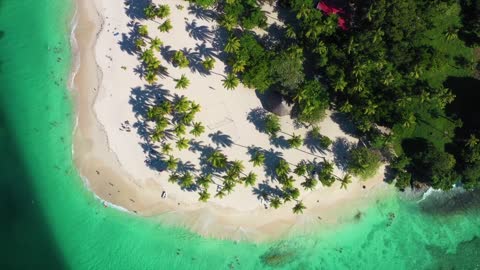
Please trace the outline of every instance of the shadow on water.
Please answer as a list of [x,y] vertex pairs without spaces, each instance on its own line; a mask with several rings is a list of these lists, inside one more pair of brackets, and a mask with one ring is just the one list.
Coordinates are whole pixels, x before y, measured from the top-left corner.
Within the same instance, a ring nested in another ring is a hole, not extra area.
[[0,223],[0,238],[2,242],[0,253],[3,257],[0,262],[0,269],[66,269],[63,256],[56,244],[45,219],[39,209],[39,203],[32,189],[31,184],[32,178],[23,164],[22,158],[19,154],[14,137],[15,132],[7,126],[4,112],[0,106],[0,150],[2,154],[0,162],[0,169],[2,174],[0,182],[0,209],[3,219]]

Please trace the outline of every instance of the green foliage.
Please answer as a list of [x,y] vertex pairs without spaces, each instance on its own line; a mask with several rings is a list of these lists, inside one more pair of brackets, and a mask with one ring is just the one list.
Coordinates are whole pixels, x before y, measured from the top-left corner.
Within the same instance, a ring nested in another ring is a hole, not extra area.
[[211,197],[210,193],[207,190],[203,190],[199,192],[199,201],[203,202],[207,202],[210,198]]
[[173,27],[171,23],[171,21],[172,20],[168,19],[167,20],[162,23],[162,24],[158,26],[159,31],[164,32],[169,32]]
[[323,119],[325,115],[325,111],[329,108],[329,97],[327,92],[323,86],[316,80],[311,80],[313,81],[308,81],[304,84],[300,88],[295,97],[295,101],[296,101],[299,107],[299,112],[298,119],[303,122],[311,123],[311,124],[319,121]]
[[244,177],[242,179],[246,187],[247,186],[254,186],[257,179],[257,175],[255,173],[251,172]]
[[146,46],[146,43],[143,38],[137,38],[135,41],[135,45],[138,50],[140,50]]
[[266,133],[270,135],[272,137],[276,137],[278,132],[281,130],[280,121],[279,117],[275,115],[271,114],[270,114],[266,116],[265,121],[265,129]]
[[189,146],[189,140],[185,138],[179,138],[176,143],[177,148],[180,150],[187,149]]
[[172,61],[173,63],[181,68],[185,68],[189,66],[190,63],[188,59],[182,51],[176,51],[173,56],[172,59]]
[[210,174],[200,176],[197,180],[197,184],[204,188],[206,190],[207,190],[212,182],[212,175]]
[[275,208],[273,209],[277,209],[281,206],[282,202],[280,198],[278,197],[274,197],[270,199],[270,207]]
[[193,122],[193,127],[190,133],[196,137],[200,136],[205,131],[205,127],[199,122],[195,122],[194,124]]
[[179,79],[175,79],[176,83],[175,88],[178,89],[186,89],[190,85],[190,81],[189,80],[184,73],[183,73]]
[[331,146],[333,142],[332,141],[329,137],[325,136],[321,136],[320,141],[319,139],[319,144],[322,149],[327,149]]
[[160,51],[160,47],[164,44],[163,43],[160,39],[156,37],[157,38],[152,39],[151,42],[150,47],[151,45],[151,49],[158,51]]
[[287,140],[290,146],[290,147],[294,148],[298,148],[302,146],[303,142],[302,137],[299,135],[297,135],[293,134],[292,137]]
[[145,18],[146,17],[148,19],[154,19],[156,16],[156,12],[157,8],[155,4],[151,3],[144,9]]
[[250,161],[251,162],[252,162],[254,167],[263,166],[265,161],[265,156],[262,152],[258,151],[254,153]]
[[189,110],[191,103],[185,96],[183,96],[177,100],[174,105],[173,108],[177,113],[185,113]]
[[348,168],[349,172],[364,179],[370,178],[370,177],[374,176],[380,166],[381,156],[377,151],[364,147],[356,147],[350,151],[348,164]]
[[145,25],[141,25],[140,27],[139,25],[138,32],[140,36],[144,36],[144,37],[148,36],[148,27]]
[[260,4],[256,1],[244,1],[226,0],[223,6],[223,11],[224,13],[220,19],[220,24],[228,30],[230,31],[237,27],[240,24],[243,28],[248,29],[252,29],[256,27],[266,27],[266,17],[264,13],[261,9]]
[[170,14],[170,8],[169,6],[165,4],[166,5],[159,5],[157,10],[156,11],[156,16],[161,19],[168,17]]
[[214,67],[215,63],[215,59],[211,58],[213,57],[208,57],[202,62],[202,66],[208,71],[211,71]]
[[225,168],[227,165],[227,158],[224,154],[217,150],[216,150],[208,157],[207,161],[215,168]]
[[215,3],[216,5],[217,0],[187,0],[194,3],[202,7],[207,8],[213,6]]
[[187,172],[181,176],[179,180],[179,181],[181,188],[186,189],[191,188],[194,184],[194,178],[192,174],[188,172]]
[[231,90],[235,89],[238,85],[239,84],[239,80],[235,74],[231,73],[227,75],[227,76],[223,81],[223,85],[226,89]]
[[174,156],[169,156],[169,158],[166,162],[168,171],[169,170],[172,171],[176,170],[179,160],[178,159],[173,157]]
[[283,93],[287,94],[291,94],[296,92],[297,88],[303,83],[305,76],[303,70],[303,61],[304,59],[302,49],[296,46],[294,46],[283,52],[274,57],[271,62],[271,71],[273,82],[279,84]]
[[293,172],[297,175],[300,176],[304,176],[307,172],[307,166],[305,162],[303,161],[302,161],[298,163],[295,168]]
[[315,178],[311,177],[307,177],[304,182],[301,183],[302,186],[307,190],[314,190],[318,183],[318,180]]
[[290,172],[291,171],[289,165],[287,161],[281,158],[275,169],[275,171],[278,177],[281,178],[286,177]]
[[306,206],[302,203],[304,202],[300,201],[296,203],[292,210],[293,210],[293,213],[297,214],[301,214],[304,212],[302,211],[306,209]]
[[340,188],[343,189],[347,189],[348,183],[349,185],[352,181],[352,176],[348,174],[347,174],[345,175],[344,176],[344,177],[340,179],[341,184]]

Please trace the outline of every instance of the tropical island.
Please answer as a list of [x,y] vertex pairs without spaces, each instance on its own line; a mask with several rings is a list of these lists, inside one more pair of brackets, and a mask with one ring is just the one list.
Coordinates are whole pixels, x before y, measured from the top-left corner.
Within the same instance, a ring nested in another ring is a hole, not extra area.
[[104,0],[94,4],[81,4],[93,26],[78,35],[85,35],[79,45],[82,66],[77,77],[79,122],[76,133],[75,154],[80,173],[88,179],[88,184],[100,198],[139,214],[160,217],[164,222],[184,225],[202,234],[241,239],[261,239],[281,235],[292,229],[320,223],[333,224],[342,216],[361,213],[361,208],[378,198],[394,192],[393,185],[402,190],[450,189],[456,185],[472,190],[480,184],[480,144],[476,120],[469,117],[465,99],[473,99],[460,90],[461,80],[479,76],[478,66],[480,25],[478,1],[384,1],[300,0],[284,1],[210,0],[126,1],[120,4]]

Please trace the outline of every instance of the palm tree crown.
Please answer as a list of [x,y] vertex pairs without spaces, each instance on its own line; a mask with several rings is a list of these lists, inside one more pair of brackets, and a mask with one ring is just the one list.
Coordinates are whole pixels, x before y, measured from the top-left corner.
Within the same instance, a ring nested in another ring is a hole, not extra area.
[[227,76],[223,81],[223,85],[226,89],[231,90],[235,89],[238,85],[239,84],[239,80],[235,74],[231,73],[227,75]]
[[182,74],[180,78],[175,80],[176,82],[175,88],[178,89],[185,89],[189,86],[190,82],[188,78],[187,78],[185,74]]
[[250,161],[253,163],[254,167],[261,166],[264,164],[265,160],[265,156],[262,152],[258,151],[256,152],[255,152]]
[[215,168],[225,168],[227,163],[227,159],[225,155],[219,151],[217,150],[216,150],[208,157],[207,161]]

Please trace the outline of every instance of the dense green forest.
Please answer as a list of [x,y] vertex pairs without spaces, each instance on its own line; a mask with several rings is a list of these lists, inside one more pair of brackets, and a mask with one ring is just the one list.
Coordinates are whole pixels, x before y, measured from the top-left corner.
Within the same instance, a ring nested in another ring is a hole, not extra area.
[[[447,78],[466,78],[478,75],[478,58],[474,54],[479,43],[480,23],[480,0],[397,0],[333,1],[342,11],[337,14],[327,14],[316,8],[319,1],[309,0],[290,0],[268,1],[244,0],[190,0],[206,8],[212,8],[220,13],[219,22],[230,34],[225,48],[231,70],[244,84],[259,91],[277,91],[294,104],[297,119],[306,125],[314,124],[324,117],[326,109],[330,108],[347,116],[356,126],[356,132],[368,150],[366,157],[376,156],[368,153],[381,153],[384,159],[390,162],[391,179],[402,189],[413,184],[425,183],[436,188],[449,189],[456,183],[462,182],[466,188],[478,187],[480,180],[480,144],[477,138],[478,126],[463,124],[465,113],[455,109],[451,104],[468,101],[456,100],[457,89],[474,90],[472,83],[462,86],[462,79],[456,84],[447,86]],[[267,17],[261,7],[265,1],[275,5],[282,23],[273,27],[267,25]],[[254,28],[262,28],[272,35],[267,37],[256,34]],[[369,161],[364,159],[364,165],[353,162],[354,170],[368,166]],[[345,21],[345,27],[339,27],[339,16]],[[473,83],[479,81],[471,77]]]

